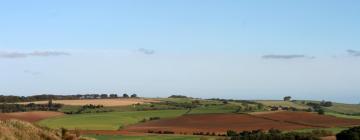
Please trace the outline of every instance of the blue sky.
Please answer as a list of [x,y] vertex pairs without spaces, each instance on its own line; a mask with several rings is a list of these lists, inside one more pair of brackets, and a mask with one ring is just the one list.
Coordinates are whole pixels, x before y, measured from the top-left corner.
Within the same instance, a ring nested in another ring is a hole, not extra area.
[[0,1],[0,79],[0,93],[5,94],[28,95],[45,93],[63,94],[100,92],[107,93],[137,93],[144,96],[167,96],[173,94],[184,94],[199,97],[212,97],[261,99],[266,98],[276,99],[288,94],[303,99],[322,99],[358,103],[360,95],[360,73],[360,51],[360,14],[360,1],[310,0],[294,1],[276,0],[250,1],[226,0],[222,1],[214,0],[146,0],[102,1],[88,0],[36,1],[16,0],[12,1]]

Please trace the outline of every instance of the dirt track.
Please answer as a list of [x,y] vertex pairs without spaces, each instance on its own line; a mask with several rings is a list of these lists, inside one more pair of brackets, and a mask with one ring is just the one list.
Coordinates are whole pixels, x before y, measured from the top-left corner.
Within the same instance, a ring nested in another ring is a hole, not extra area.
[[266,130],[273,128],[284,130],[290,130],[310,128],[322,128],[343,126],[347,126],[360,125],[360,120],[347,119],[343,119],[329,116],[324,116],[311,113],[303,112],[276,112],[278,113],[264,114],[253,115],[243,114],[220,114],[188,115],[176,118],[170,119],[166,119],[148,122],[127,127],[125,130],[129,131],[138,132],[148,132],[149,130],[158,131],[172,131],[176,133],[184,133],[191,134],[194,132],[206,132],[225,133],[228,129],[239,131],[248,131],[255,130],[259,129]]
[[0,120],[16,119],[25,121],[30,122],[34,122],[49,118],[54,117],[61,116],[65,114],[59,112],[43,111],[35,111],[33,112],[25,112],[7,113],[0,113]]

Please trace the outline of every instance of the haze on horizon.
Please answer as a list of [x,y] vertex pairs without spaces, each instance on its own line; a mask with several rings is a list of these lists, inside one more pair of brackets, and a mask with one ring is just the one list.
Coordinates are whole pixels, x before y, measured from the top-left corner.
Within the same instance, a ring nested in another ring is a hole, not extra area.
[[212,98],[259,99],[279,99],[288,95],[298,99],[328,100],[351,103],[360,103],[360,17],[360,1],[350,0],[343,1],[327,0],[280,1],[276,0],[242,1],[226,0],[222,1],[210,0],[169,0],[126,0],[122,1],[110,0],[101,1],[87,0],[73,1],[69,0],[55,1],[38,0],[32,1],[18,0],[20,1],[0,1],[0,94],[26,95],[43,94],[134,93],[148,97],[166,97],[173,94],[180,94],[195,97]]

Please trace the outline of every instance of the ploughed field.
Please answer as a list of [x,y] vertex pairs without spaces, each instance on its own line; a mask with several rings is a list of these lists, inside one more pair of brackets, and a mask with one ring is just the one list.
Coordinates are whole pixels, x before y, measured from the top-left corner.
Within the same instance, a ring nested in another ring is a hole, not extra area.
[[44,119],[56,117],[64,115],[64,114],[59,112],[43,111],[36,111],[32,112],[25,112],[7,113],[0,113],[0,120],[4,120],[15,119],[30,122],[34,122],[39,121]]
[[224,133],[228,130],[243,131],[248,131],[255,130],[259,129],[266,130],[273,128],[283,130],[293,130],[297,129],[318,128],[341,127],[345,127],[357,125],[360,125],[360,120],[352,119],[346,119],[329,116],[320,115],[312,113],[304,112],[275,112],[277,113],[257,114],[252,115],[248,114],[213,114],[191,115],[186,115],[179,117],[175,118],[158,120],[134,125],[130,126],[125,129],[127,131],[137,132],[162,131],[171,131],[177,133],[184,133],[191,134],[195,132],[201,132],[205,133],[207,132]]
[[[141,104],[154,102],[158,102],[160,101],[149,99],[140,99],[142,98],[136,99],[121,99],[117,98],[119,99],[92,99],[74,100],[53,100],[53,103],[57,103],[67,105],[79,106],[91,104],[95,105],[112,106],[126,106],[136,104]],[[40,104],[46,104],[49,102],[47,101],[37,101],[33,102],[23,102],[19,104],[27,104],[31,103]]]

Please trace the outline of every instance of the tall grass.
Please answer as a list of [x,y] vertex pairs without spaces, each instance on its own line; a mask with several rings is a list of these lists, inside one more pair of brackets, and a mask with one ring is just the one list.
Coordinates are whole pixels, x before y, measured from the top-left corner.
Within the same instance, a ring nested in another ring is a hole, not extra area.
[[8,120],[4,121],[0,121],[0,140],[61,140],[60,134],[54,130],[43,128],[38,127],[26,122],[15,120]]

